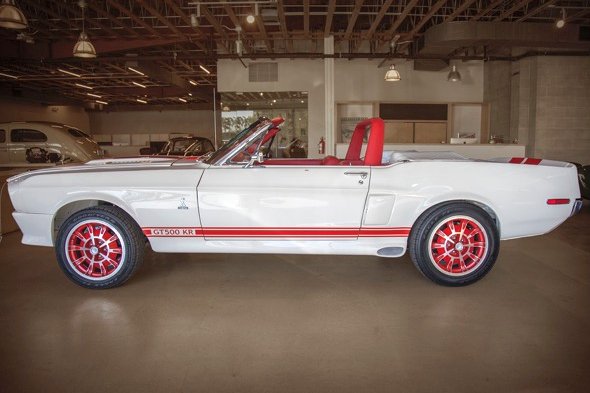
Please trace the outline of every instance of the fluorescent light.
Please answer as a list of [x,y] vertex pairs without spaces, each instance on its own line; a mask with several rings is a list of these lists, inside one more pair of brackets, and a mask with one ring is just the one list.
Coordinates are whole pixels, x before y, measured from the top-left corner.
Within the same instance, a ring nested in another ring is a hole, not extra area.
[[179,100],[184,103],[188,102],[187,101],[187,100],[180,97],[179,96]]
[[142,76],[144,76],[146,75],[142,72],[132,67],[127,66],[128,70],[129,70],[138,74]]
[[17,79],[18,77],[16,76],[4,73],[1,73],[0,71],[0,76],[9,77],[7,78]]
[[133,81],[132,80],[132,84],[133,84],[142,88],[146,88],[146,86],[140,83]]
[[200,68],[208,74],[210,74],[210,71],[202,65],[199,65]]
[[147,101],[140,99],[136,99],[136,101],[144,104],[147,104]]
[[77,83],[75,83],[76,86],[87,89],[92,90],[93,88],[89,86],[83,84]]
[[102,98],[102,96],[96,94],[90,93],[86,93],[87,95],[93,97],[98,98]]
[[193,94],[189,92],[188,95],[192,97],[193,95]]
[[57,70],[65,74],[67,74],[76,77],[81,77],[81,75],[70,71],[59,68],[57,68]]
[[195,86],[199,84],[195,81],[191,79],[189,79],[189,82],[190,84]]
[[97,103],[105,105],[108,105],[108,103],[104,101],[96,100]]

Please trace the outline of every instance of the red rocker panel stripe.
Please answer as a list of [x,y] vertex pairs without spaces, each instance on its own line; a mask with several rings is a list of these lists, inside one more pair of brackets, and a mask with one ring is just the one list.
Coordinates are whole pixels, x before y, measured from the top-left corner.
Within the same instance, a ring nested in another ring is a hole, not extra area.
[[196,227],[145,227],[141,229],[147,237],[215,237],[266,238],[272,237],[283,238],[323,238],[327,237],[338,238],[375,237],[408,237],[410,232],[410,227],[366,228],[342,228],[320,227],[309,227],[305,228],[297,227],[209,227],[204,228]]

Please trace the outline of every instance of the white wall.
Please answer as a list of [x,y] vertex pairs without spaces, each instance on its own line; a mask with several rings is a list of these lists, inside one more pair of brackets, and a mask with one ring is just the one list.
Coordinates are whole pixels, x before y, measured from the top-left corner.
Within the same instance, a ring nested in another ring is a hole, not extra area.
[[[448,69],[436,72],[414,71],[412,61],[404,61],[396,63],[403,79],[398,82],[384,82],[384,77],[387,67],[377,68],[381,60],[347,60],[337,59],[335,63],[334,79],[335,102],[368,101],[439,103],[458,102],[483,102],[483,62],[474,62],[456,63],[464,81],[458,83],[451,83],[446,80]],[[239,61],[224,59],[217,62],[218,92],[308,91],[309,146],[310,153],[315,154],[315,147],[321,138],[328,135],[324,127],[325,122],[324,85],[324,67],[323,60],[295,59],[278,59],[278,82],[248,82],[248,69],[243,67]],[[335,119],[335,108],[326,108],[331,112]],[[328,130],[334,136],[335,130]]]
[[413,62],[401,60],[393,62],[401,76],[401,81],[393,82],[384,82],[384,76],[391,62],[387,62],[385,67],[377,68],[382,59],[372,60],[360,59],[356,60],[337,60],[335,67],[335,98],[337,102],[348,101],[373,101],[396,102],[429,103],[470,102],[483,102],[483,62],[479,61],[461,62],[455,63],[462,77],[462,81],[455,83],[450,82],[446,79],[449,69],[434,72],[430,71],[413,71]]
[[0,122],[21,121],[49,121],[71,125],[86,131],[90,129],[88,113],[82,107],[70,106],[50,106],[32,103],[23,100],[0,98]]
[[213,111],[209,110],[165,110],[161,111],[136,111],[114,112],[90,112],[90,132],[93,134],[154,134],[177,133],[187,133],[214,139],[214,131]]

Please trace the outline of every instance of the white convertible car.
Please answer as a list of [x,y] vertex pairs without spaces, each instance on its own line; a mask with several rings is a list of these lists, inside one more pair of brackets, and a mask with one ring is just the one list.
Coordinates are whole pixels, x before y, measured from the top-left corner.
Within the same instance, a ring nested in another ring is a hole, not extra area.
[[[261,118],[216,151],[198,159],[151,158],[96,160],[80,165],[64,166],[25,173],[9,178],[9,192],[16,211],[12,213],[22,231],[24,244],[55,247],[58,263],[67,276],[79,285],[90,288],[110,288],[120,285],[130,278],[142,261],[146,240],[155,252],[220,253],[266,253],[401,256],[408,250],[415,265],[426,277],[439,284],[457,286],[473,283],[490,271],[498,256],[500,240],[544,234],[561,224],[581,208],[576,168],[568,163],[527,158],[500,159],[491,161],[471,160],[452,153],[383,152],[383,121],[377,117],[357,124],[345,159],[327,156],[323,159],[272,159],[263,155],[274,139],[282,120]],[[361,158],[363,139],[366,132],[370,132],[366,151]]]

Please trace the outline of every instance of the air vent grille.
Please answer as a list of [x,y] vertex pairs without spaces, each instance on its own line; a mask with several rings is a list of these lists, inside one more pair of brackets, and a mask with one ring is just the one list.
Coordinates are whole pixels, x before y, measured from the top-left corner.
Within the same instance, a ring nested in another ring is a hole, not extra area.
[[261,62],[259,63],[252,63],[248,65],[249,71],[249,82],[274,82],[278,81],[278,63],[272,62]]

